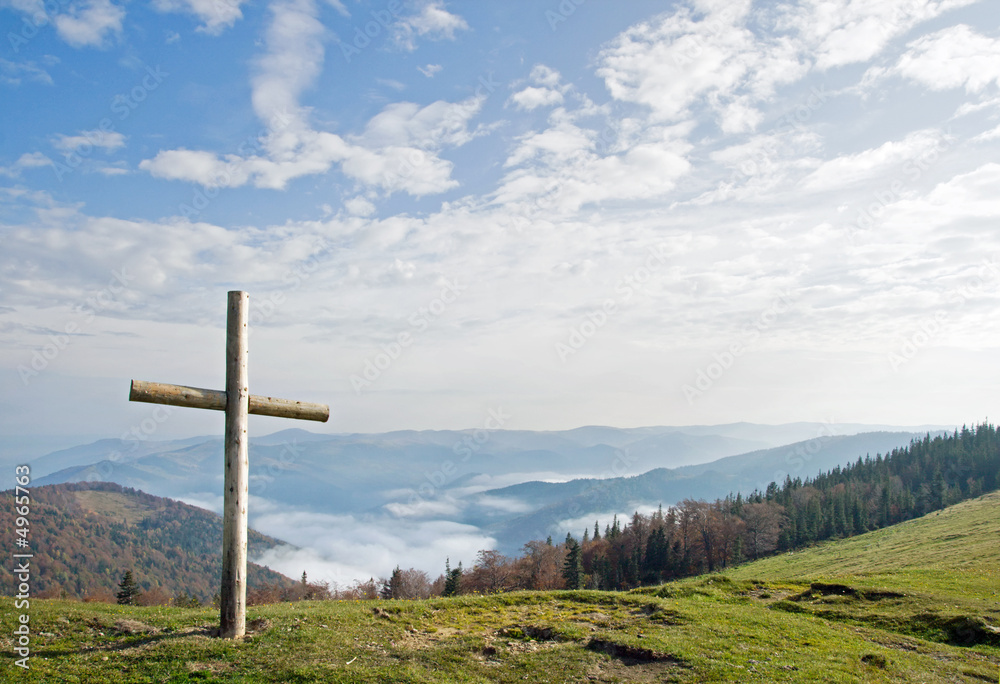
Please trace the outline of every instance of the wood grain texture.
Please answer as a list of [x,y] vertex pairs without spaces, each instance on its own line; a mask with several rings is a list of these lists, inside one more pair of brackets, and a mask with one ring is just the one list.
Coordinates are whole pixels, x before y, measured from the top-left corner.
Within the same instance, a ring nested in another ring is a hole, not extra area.
[[[222,391],[171,384],[132,380],[129,397],[130,401],[170,405],[224,411],[226,407],[226,392]],[[327,422],[330,414],[328,405],[258,395],[249,395],[249,414]]]
[[226,365],[225,453],[223,524],[223,562],[220,593],[220,637],[225,638],[239,638],[245,635],[246,608],[247,538],[248,503],[248,425],[249,403],[248,362],[248,293],[233,290],[228,297]]

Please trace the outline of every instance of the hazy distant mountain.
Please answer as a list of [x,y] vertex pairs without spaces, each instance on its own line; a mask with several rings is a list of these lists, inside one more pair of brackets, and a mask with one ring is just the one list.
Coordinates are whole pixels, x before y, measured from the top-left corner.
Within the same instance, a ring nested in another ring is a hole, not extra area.
[[672,469],[659,468],[637,476],[608,479],[583,479],[562,483],[529,482],[483,492],[479,497],[491,502],[493,508],[503,501],[509,510],[531,510],[523,515],[491,521],[485,514],[480,520],[468,520],[490,528],[502,548],[511,552],[522,545],[526,531],[532,531],[530,538],[538,538],[566,528],[566,521],[580,519],[574,534],[582,534],[584,527],[592,527],[594,520],[584,523],[584,514],[601,515],[601,526],[611,523],[610,514],[629,515],[640,507],[671,506],[687,498],[713,500],[737,492],[747,494],[757,489],[763,491],[771,481],[782,483],[786,476],[804,479],[867,455],[885,454],[895,448],[907,445],[921,433],[897,432],[877,432],[846,436],[825,436],[789,445],[720,459],[709,463]]
[[[927,430],[859,432],[867,426],[802,423],[773,426],[741,423],[717,426],[618,428],[591,426],[559,432],[499,431],[398,431],[389,433],[320,435],[295,428],[250,440],[251,523],[298,546],[309,546],[330,563],[348,565],[340,579],[388,573],[397,561],[385,559],[392,552],[404,568],[409,563],[434,572],[425,559],[449,556],[473,561],[476,549],[467,545],[496,543],[507,554],[530,539],[582,531],[582,520],[629,513],[639,506],[671,505],[686,497],[714,499],[735,490],[749,491],[789,475],[805,478],[827,468],[906,444]],[[222,496],[222,440],[218,436],[161,442],[108,440],[50,454],[34,463],[35,485],[106,480],[219,510]],[[298,558],[285,569],[297,575],[303,566]],[[44,477],[38,474],[62,466]]]

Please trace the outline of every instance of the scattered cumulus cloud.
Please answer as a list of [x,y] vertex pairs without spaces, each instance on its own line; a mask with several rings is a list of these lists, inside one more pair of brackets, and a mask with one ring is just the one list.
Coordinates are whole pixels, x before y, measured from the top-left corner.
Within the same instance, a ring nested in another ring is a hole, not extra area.
[[406,90],[407,86],[400,81],[393,79],[378,78],[376,82],[387,87],[397,91],[401,91]]
[[416,49],[416,37],[424,37],[433,40],[454,40],[456,31],[469,29],[467,22],[461,17],[451,13],[446,10],[443,2],[436,0],[425,0],[420,3],[416,12],[401,18],[394,26],[396,44],[403,50],[412,51]]
[[559,85],[561,77],[560,72],[542,64],[538,64],[533,67],[529,77],[532,81],[538,85],[553,88]]
[[98,129],[89,131],[82,131],[78,134],[73,136],[61,135],[57,136],[52,143],[55,148],[65,153],[75,152],[84,149],[99,148],[110,152],[124,147],[126,139],[123,134],[115,131]]
[[106,176],[112,176],[127,175],[130,171],[122,165],[97,165],[94,170]]
[[428,64],[425,66],[417,66],[418,71],[428,78],[432,78],[443,69],[442,65],[438,64]]
[[105,47],[111,37],[121,34],[126,11],[121,7],[107,0],[87,0],[83,2],[73,2],[66,13],[58,14],[52,19],[57,33],[65,42],[74,47]]
[[[452,177],[453,164],[437,154],[445,147],[463,144],[472,138],[466,123],[480,110],[478,97],[458,103],[435,102],[423,107],[410,103],[393,103],[369,121],[363,133],[353,137],[351,143],[335,133],[315,130],[310,119],[310,110],[299,103],[303,92],[316,81],[326,56],[323,41],[326,34],[314,0],[278,0],[270,7],[273,17],[266,34],[266,51],[258,61],[253,83],[252,104],[259,119],[270,127],[263,147],[257,155],[218,155],[212,152],[186,149],[164,150],[138,164],[140,169],[160,178],[189,181],[212,187],[237,187],[250,183],[262,188],[283,190],[291,180],[302,176],[327,173],[336,163],[345,175],[369,187],[379,188],[389,194],[402,191],[417,196],[442,192],[458,185]],[[459,27],[458,21],[433,2],[421,7],[418,33],[450,32]]]
[[[101,346],[79,339],[55,364],[113,376],[127,353],[109,334],[198,336],[218,325],[217,305],[204,292],[229,290],[236,281],[259,297],[284,296],[267,329],[312,362],[306,377],[324,392],[363,368],[401,331],[412,332],[411,315],[439,305],[444,281],[462,283],[462,294],[438,314],[378,379],[372,394],[356,395],[342,382],[338,428],[481,424],[481,407],[496,397],[514,398],[518,419],[535,426],[650,422],[738,419],[772,421],[790,409],[799,418],[820,404],[786,400],[823,388],[823,406],[897,412],[918,410],[899,396],[925,396],[929,352],[892,377],[884,358],[924,308],[942,301],[951,283],[1000,249],[996,230],[996,76],[994,27],[945,14],[969,2],[920,0],[761,2],[696,0],[670,5],[599,44],[570,45],[568,24],[552,35],[579,59],[561,61],[562,73],[542,63],[539,51],[502,65],[505,82],[490,97],[470,95],[478,83],[448,81],[473,54],[505,55],[477,6],[425,2],[406,5],[397,44],[391,31],[364,54],[365,68],[344,71],[326,53],[339,17],[319,0],[276,0],[243,18],[199,16],[201,5],[173,0],[164,6],[193,18],[187,32],[233,31],[260,40],[249,63],[249,103],[238,84],[211,106],[232,107],[232,126],[221,133],[217,121],[192,119],[189,130],[167,130],[151,108],[128,121],[124,136],[93,144],[94,118],[13,139],[3,161],[2,290],[30,330],[58,330],[69,313],[125,265],[137,274],[129,289],[102,312]],[[685,403],[678,389],[761,317],[778,292],[791,291],[796,305],[765,325],[749,349],[694,407]],[[142,170],[126,183],[103,178],[108,198],[99,203],[56,182],[32,139],[52,142],[49,154],[94,146],[86,170],[112,176]],[[997,339],[999,322],[970,304],[952,312],[956,325],[930,345],[954,347],[957,378],[974,341]],[[59,96],[46,82],[49,62],[0,62],[0,64],[12,98]],[[129,219],[100,210],[132,183],[151,191]],[[232,188],[200,216],[177,218],[178,205],[208,188]],[[447,500],[420,510],[395,510],[414,535],[450,509]],[[26,333],[0,353],[13,369],[35,339]],[[386,54],[402,48],[434,51],[389,69]],[[592,328],[596,332],[566,359],[554,350]],[[98,43],[109,48],[129,41],[111,26]],[[156,104],[173,117],[190,103],[172,98]],[[186,93],[191,76],[178,69],[168,86]],[[202,185],[154,192],[160,181]],[[127,147],[142,160],[108,162]],[[325,550],[316,562],[351,563]],[[960,411],[982,395],[963,390]],[[997,293],[984,287],[981,301],[996,304]],[[891,76],[893,88],[871,88]],[[248,64],[230,66],[241,79]],[[667,257],[649,256],[665,244]]]
[[934,90],[944,90],[963,87],[967,92],[981,92],[991,84],[1000,85],[1000,60],[996,59],[1000,51],[1000,41],[982,35],[965,25],[956,25],[919,38],[909,43],[907,52],[899,60],[893,71],[907,78],[921,83]]
[[878,147],[854,154],[841,156],[822,163],[819,167],[803,180],[801,186],[805,189],[815,191],[823,191],[846,186],[867,180],[883,174],[893,167],[901,168],[905,162],[919,159],[943,146],[943,137],[935,131],[923,130],[910,133],[904,140],[887,142]]
[[344,207],[349,214],[356,216],[369,216],[375,212],[376,208],[374,204],[365,198],[360,196],[348,199],[344,201]]
[[20,176],[22,170],[52,165],[52,160],[42,153],[38,152],[22,154],[11,167],[0,167],[0,175],[4,175],[10,177],[15,177]]
[[[821,70],[868,61],[883,51],[890,42],[920,24],[958,7],[972,4],[978,0],[885,0],[868,4],[851,0],[821,0],[781,5],[757,17],[770,30],[760,34],[747,29],[751,6],[748,0],[735,3],[694,3],[694,12],[684,7],[631,27],[605,46],[599,55],[597,72],[615,99],[647,105],[653,117],[668,121],[684,119],[704,107],[714,113],[724,133],[752,132],[762,122],[758,107],[772,97],[778,87],[798,81],[813,69]],[[914,47],[919,56],[931,51],[935,57],[952,58],[952,53],[935,39],[919,39]],[[979,59],[991,46],[981,39],[959,57]],[[940,66],[935,70],[953,72],[963,66]],[[953,28],[941,39],[951,46]],[[993,77],[986,74],[973,83],[987,82]]]
[[562,93],[552,89],[529,86],[519,91],[510,97],[510,101],[519,109],[531,111],[539,107],[557,105],[562,104],[564,100]]
[[0,58],[0,84],[12,86],[18,86],[25,82],[35,82],[50,85],[55,84],[47,71],[33,61],[15,62]]
[[814,0],[781,6],[776,27],[785,30],[792,29],[797,35],[797,41],[812,54],[817,68],[823,70],[867,61],[881,53],[892,40],[904,35],[914,27],[953,9],[974,4],[979,0],[881,0],[877,2],[858,2],[854,0]]
[[219,35],[226,29],[232,26],[243,17],[241,7],[247,0],[154,0],[153,5],[155,10],[164,13],[179,13],[190,14],[196,17],[202,23],[196,30],[211,35]]
[[1000,125],[981,133],[973,138],[971,142],[985,142],[1000,139]]
[[745,25],[747,7],[735,5],[712,15],[711,20],[698,20],[691,11],[683,9],[631,27],[607,45],[599,54],[597,75],[603,78],[612,98],[647,105],[654,120],[677,121],[690,117],[695,106],[707,106],[726,127],[740,133],[756,120],[748,111],[749,107],[771,96],[778,85],[795,81],[808,70],[794,41],[787,37],[762,37],[754,35]]

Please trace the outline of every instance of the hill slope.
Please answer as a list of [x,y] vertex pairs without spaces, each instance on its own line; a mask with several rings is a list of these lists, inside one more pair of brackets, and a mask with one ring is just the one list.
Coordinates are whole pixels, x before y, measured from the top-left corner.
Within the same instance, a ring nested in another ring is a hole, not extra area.
[[903,633],[939,636],[945,640],[961,643],[985,643],[1000,647],[1000,492],[994,492],[891,527],[801,551],[760,560],[727,573],[728,578],[797,587],[798,593],[774,605],[779,608],[851,623],[886,626]]
[[[423,601],[313,602],[250,607],[248,616],[253,630],[243,642],[220,641],[209,636],[218,614],[209,610],[127,608],[56,601],[32,601],[33,659],[19,681],[87,681],[96,684],[125,681],[304,682],[731,682],[996,682],[1000,659],[995,609],[997,585],[982,582],[996,566],[996,511],[1000,495],[992,494],[890,529],[789,556],[761,561],[729,572],[630,592],[527,592]],[[0,601],[0,621],[15,620],[12,601]],[[902,571],[895,574],[885,552],[890,549],[902,560]],[[911,585],[923,567],[931,570],[917,592]],[[952,602],[955,591],[973,591],[962,605]],[[967,572],[968,578],[953,585],[948,573]],[[11,637],[0,635],[4,652],[12,652]]]
[[[123,572],[132,570],[140,589],[145,592],[157,587],[169,597],[187,593],[207,602],[217,592],[221,575],[222,519],[215,514],[187,504],[125,488],[115,484],[98,482],[43,486],[31,489],[29,550],[33,553],[32,593],[79,597],[114,594]],[[294,585],[289,578],[251,563],[248,569],[248,587],[264,583]],[[13,491],[0,492],[0,529],[14,530]],[[248,544],[250,557],[283,543],[249,529]]]

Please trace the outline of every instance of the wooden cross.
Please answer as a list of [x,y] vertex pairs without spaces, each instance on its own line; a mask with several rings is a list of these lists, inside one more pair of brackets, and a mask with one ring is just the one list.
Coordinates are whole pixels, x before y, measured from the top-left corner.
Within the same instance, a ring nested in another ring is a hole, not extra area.
[[223,528],[223,563],[220,594],[220,637],[235,638],[244,636],[246,619],[247,537],[248,481],[249,470],[247,425],[249,413],[327,422],[330,410],[326,405],[250,395],[248,389],[248,293],[240,291],[229,291],[228,296],[226,362],[226,390],[222,391],[132,380],[129,399],[135,401],[225,411],[225,466]]

